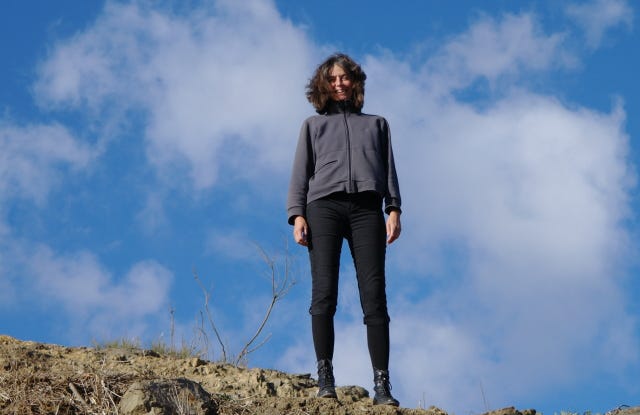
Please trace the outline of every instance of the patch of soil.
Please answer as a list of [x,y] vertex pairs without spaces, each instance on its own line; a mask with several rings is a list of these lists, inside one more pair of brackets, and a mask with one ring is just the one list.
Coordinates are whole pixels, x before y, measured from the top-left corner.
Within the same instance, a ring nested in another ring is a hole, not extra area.
[[[291,374],[265,369],[250,369],[206,361],[198,358],[178,358],[140,349],[71,347],[25,341],[0,335],[0,414],[100,414],[123,413],[119,405],[129,388],[136,382],[187,379],[200,385],[210,396],[216,409],[209,412],[221,415],[242,414],[295,414],[402,414],[447,415],[436,407],[425,410],[392,408],[373,406],[366,390],[358,386],[338,387],[339,400],[314,398],[318,383],[308,374]],[[164,412],[150,408],[147,413],[152,414]]]
[[[244,368],[202,360],[198,358],[178,358],[140,349],[71,347],[17,340],[11,337],[0,335],[0,414],[133,414],[278,415],[352,415],[383,414],[406,415],[448,415],[436,407],[415,409],[374,406],[365,389],[358,386],[338,387],[338,400],[314,398],[318,383],[308,374],[289,374],[273,370]],[[491,415],[535,415],[535,410],[519,412],[513,408],[506,408]],[[150,398],[145,393],[151,391],[161,391],[161,397]]]

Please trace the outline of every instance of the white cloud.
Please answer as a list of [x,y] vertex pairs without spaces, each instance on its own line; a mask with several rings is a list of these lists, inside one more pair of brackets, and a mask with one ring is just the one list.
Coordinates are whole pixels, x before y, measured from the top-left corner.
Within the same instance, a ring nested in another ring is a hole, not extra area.
[[[464,236],[471,250],[478,250],[477,254],[493,250],[506,261],[532,260],[536,263],[543,259],[561,264],[569,261],[576,267],[584,266],[597,272],[604,271],[605,264],[590,262],[609,258],[617,245],[624,243],[620,222],[627,212],[627,191],[633,178],[626,163],[627,139],[622,130],[621,109],[617,109],[609,116],[584,110],[576,112],[563,107],[552,99],[526,94],[507,98],[485,113],[455,104],[442,107],[424,122],[430,126],[422,131],[413,131],[414,135],[429,138],[412,144],[412,154],[406,154],[405,162],[419,167],[418,173],[405,178],[405,187],[422,189],[414,203],[431,213],[417,225],[420,238]],[[424,158],[417,160],[415,154],[423,154]]]
[[0,210],[9,198],[18,197],[28,199],[37,203],[43,203],[49,192],[62,178],[64,169],[69,168],[73,170],[85,168],[95,156],[95,151],[75,137],[68,129],[59,124],[18,126],[5,122],[0,122]]
[[25,254],[24,262],[33,283],[31,287],[40,298],[39,302],[47,307],[62,308],[73,322],[72,326],[77,329],[82,329],[95,336],[122,336],[126,331],[130,334],[144,334],[147,319],[154,318],[167,309],[169,290],[173,277],[171,272],[155,261],[142,261],[137,263],[121,278],[116,277],[104,267],[94,255],[88,252],[81,252],[71,255],[58,255],[50,247],[40,246],[34,252]]
[[174,181],[175,170],[186,170],[196,188],[207,188],[217,182],[222,167],[232,168],[224,173],[248,178],[265,170],[287,171],[298,127],[291,119],[302,119],[309,109],[301,92],[311,67],[312,46],[308,43],[304,32],[279,16],[270,1],[248,2],[220,2],[212,9],[201,8],[183,16],[148,8],[145,2],[124,5],[110,2],[94,26],[55,47],[47,61],[42,64],[36,90],[43,105],[90,109],[125,106],[140,110],[147,115],[145,136],[149,158],[158,167],[160,175]]
[[634,13],[633,9],[626,0],[594,0],[590,2],[569,5],[566,10],[567,15],[575,20],[578,25],[584,30],[588,46],[593,49],[599,47],[604,37],[608,31],[618,26],[624,26],[628,29],[632,28]]
[[258,247],[254,241],[242,231],[231,228],[219,228],[210,230],[206,243],[205,249],[209,254],[221,255],[232,259],[245,261],[248,260],[254,261],[259,254]]
[[152,234],[169,223],[169,219],[166,213],[163,202],[166,196],[160,192],[149,192],[146,197],[146,201],[144,207],[136,216],[137,221],[141,224],[142,229],[148,234]]
[[492,85],[499,81],[522,77],[522,75],[534,71],[543,71],[553,67],[570,65],[573,59],[562,47],[563,35],[558,33],[547,36],[543,33],[534,16],[526,14],[520,15],[506,15],[500,21],[485,16],[473,24],[468,31],[449,40],[435,56],[431,58],[423,70],[429,78],[430,94],[440,93],[467,87],[472,83],[480,79],[488,81]]
[[63,182],[68,170],[75,172],[88,168],[91,161],[95,159],[98,151],[78,139],[65,126],[55,123],[49,125],[39,124],[20,126],[3,119],[0,123],[0,249],[0,287],[2,303],[9,306],[15,304],[17,297],[17,287],[11,276],[13,271],[14,256],[17,245],[12,224],[9,219],[10,215],[16,208],[15,201],[22,199],[41,207],[45,207],[48,194]]

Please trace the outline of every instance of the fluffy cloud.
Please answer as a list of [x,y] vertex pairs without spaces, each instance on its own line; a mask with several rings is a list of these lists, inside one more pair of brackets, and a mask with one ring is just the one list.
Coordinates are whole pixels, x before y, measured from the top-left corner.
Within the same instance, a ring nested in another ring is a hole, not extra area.
[[597,48],[608,31],[618,26],[622,25],[628,28],[632,26],[634,12],[626,0],[594,0],[590,2],[569,5],[566,10],[568,16],[576,21],[576,22],[585,32],[587,44],[590,48]]
[[0,274],[3,303],[13,303],[16,289],[11,274],[12,255],[14,231],[7,217],[15,209],[14,202],[22,200],[40,207],[44,207],[50,192],[61,186],[67,174],[86,170],[98,154],[97,150],[78,139],[65,126],[55,123],[47,125],[41,124],[20,126],[12,123],[8,120],[1,120],[0,126]]
[[17,125],[8,120],[1,120],[0,125],[0,280],[0,296],[5,304],[14,304],[16,288],[10,276],[13,250],[13,229],[7,217],[16,209],[14,204],[18,199],[44,208],[49,194],[63,182],[67,174],[86,170],[99,153],[95,148],[84,143],[65,127],[57,123],[49,124]]
[[48,307],[53,305],[64,308],[69,316],[73,316],[72,329],[87,329],[93,336],[123,336],[122,328],[126,327],[129,335],[145,333],[146,322],[149,317],[157,317],[162,311],[167,309],[169,290],[173,276],[166,268],[154,261],[144,261],[134,264],[128,272],[120,278],[108,271],[93,254],[86,252],[64,255],[56,254],[50,247],[40,246],[34,251],[25,255],[25,263],[33,292],[41,299],[40,303]]
[[493,85],[502,80],[513,82],[514,78],[519,79],[524,74],[534,71],[543,71],[556,66],[568,66],[573,59],[562,47],[563,35],[559,34],[545,35],[533,15],[525,14],[521,15],[507,15],[497,20],[485,16],[473,24],[468,31],[455,37],[445,44],[437,54],[430,58],[423,71],[429,78],[430,94],[447,93],[453,90],[466,87],[480,79],[487,81]]
[[145,134],[148,155],[160,174],[168,180],[176,170],[188,172],[195,188],[207,188],[217,182],[221,168],[231,168],[225,172],[240,177],[254,176],[265,169],[282,171],[289,167],[290,149],[294,142],[298,127],[290,119],[301,119],[307,111],[301,92],[311,65],[312,47],[301,30],[282,18],[268,1],[253,1],[244,3],[219,2],[184,15],[149,8],[146,3],[121,4],[109,3],[101,16],[91,28],[56,46],[40,70],[41,76],[36,88],[41,104],[51,107],[65,106],[80,109],[106,109],[121,114],[128,108],[143,112],[147,120]]
[[210,231],[206,244],[206,250],[211,253],[217,253],[224,256],[238,260],[251,260],[255,258],[258,251],[256,243],[248,236],[233,229],[216,229]]
[[95,157],[95,151],[75,137],[68,129],[59,124],[19,126],[6,122],[0,122],[0,210],[8,198],[23,198],[39,203],[43,203],[52,187],[56,185],[63,176],[63,172],[67,169],[76,170],[87,167],[88,163]]

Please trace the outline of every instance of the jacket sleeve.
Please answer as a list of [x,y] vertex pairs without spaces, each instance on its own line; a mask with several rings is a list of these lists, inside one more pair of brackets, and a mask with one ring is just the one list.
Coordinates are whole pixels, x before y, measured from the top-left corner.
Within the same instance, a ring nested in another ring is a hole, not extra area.
[[314,160],[309,123],[307,119],[302,125],[295,154],[288,193],[287,202],[288,223],[292,225],[296,216],[306,216],[307,193],[309,185],[309,181],[314,171]]
[[392,146],[390,129],[387,121],[384,119],[383,136],[386,142],[384,144],[386,169],[387,189],[384,199],[385,203],[385,211],[388,215],[392,210],[397,210],[401,212],[401,200],[399,184],[395,164]]

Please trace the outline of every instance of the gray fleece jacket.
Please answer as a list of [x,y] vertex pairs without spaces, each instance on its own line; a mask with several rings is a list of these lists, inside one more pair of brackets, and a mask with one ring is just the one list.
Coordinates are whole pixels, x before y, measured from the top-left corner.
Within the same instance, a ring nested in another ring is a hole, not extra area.
[[394,209],[401,210],[401,198],[392,149],[390,131],[387,121],[381,116],[365,114],[351,111],[349,105],[335,103],[328,113],[309,117],[302,124],[294,160],[287,201],[288,221],[292,225],[296,216],[305,216],[307,203],[337,192],[354,193],[372,191],[379,193],[384,200],[386,214]]

